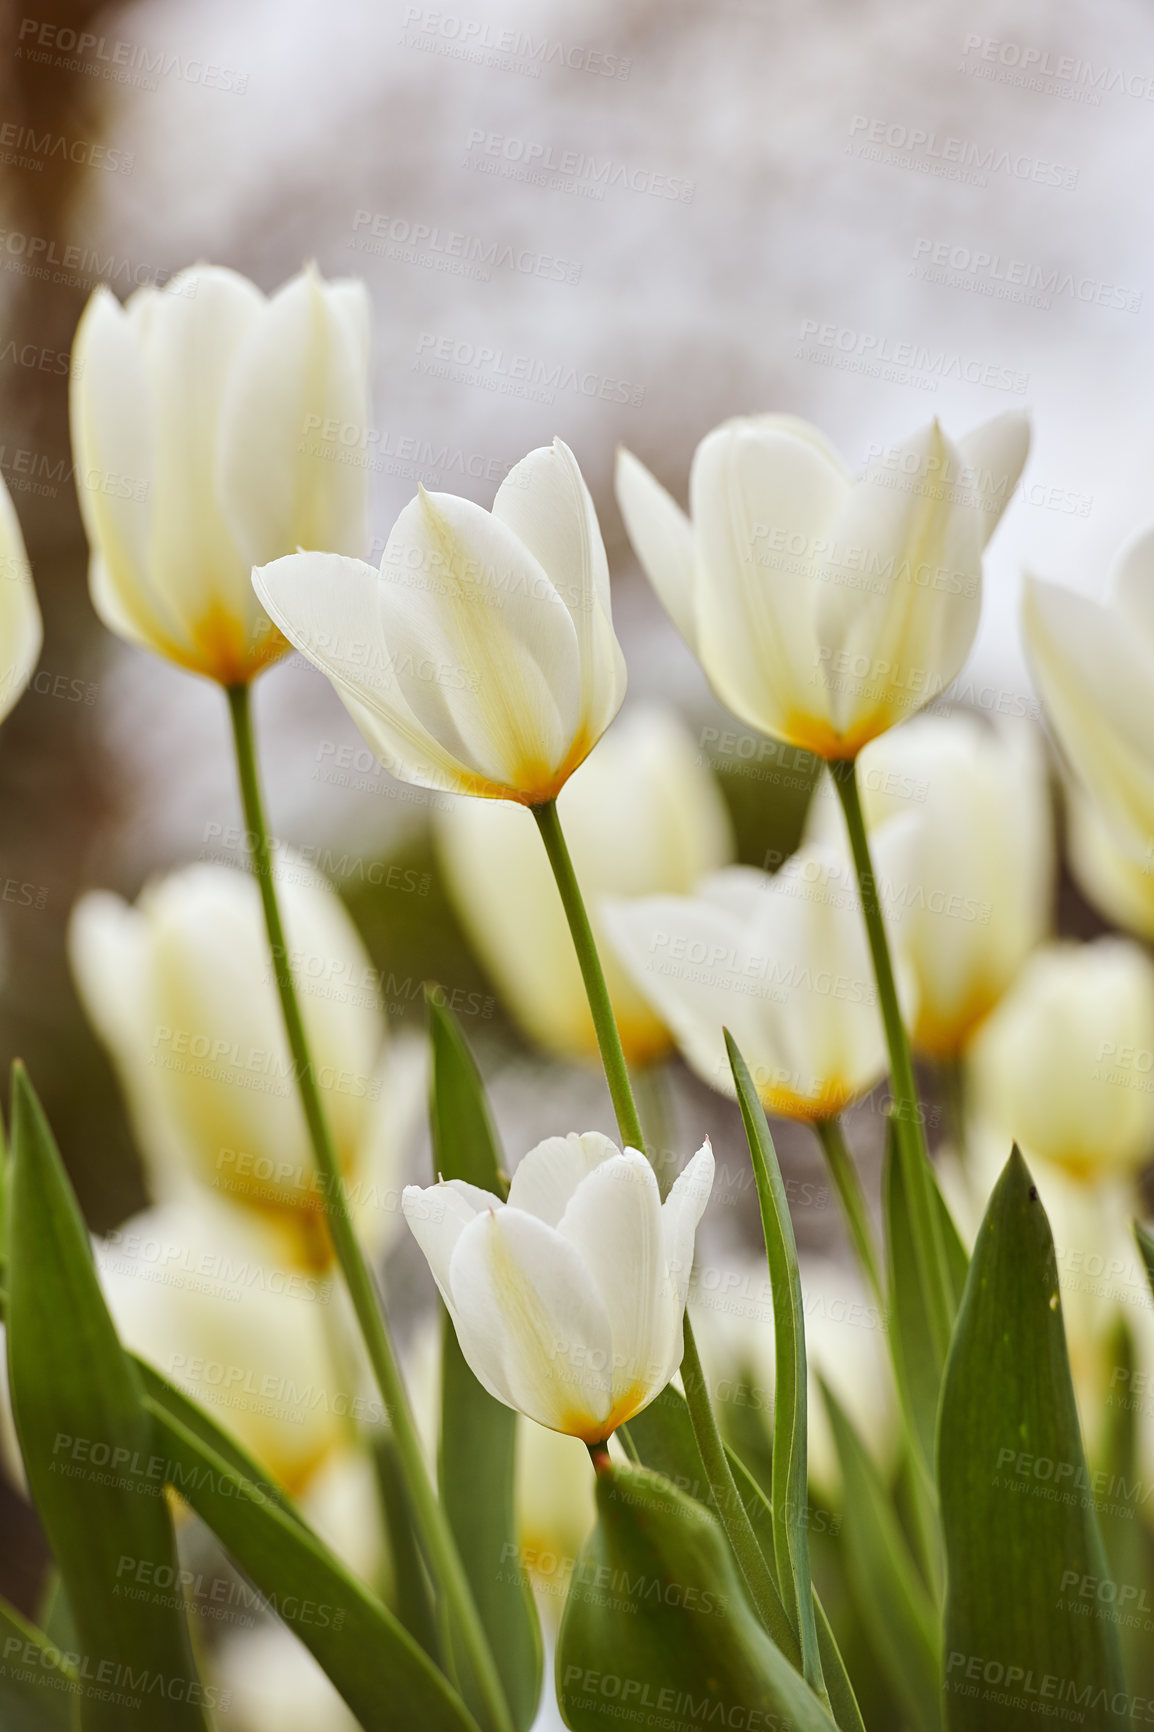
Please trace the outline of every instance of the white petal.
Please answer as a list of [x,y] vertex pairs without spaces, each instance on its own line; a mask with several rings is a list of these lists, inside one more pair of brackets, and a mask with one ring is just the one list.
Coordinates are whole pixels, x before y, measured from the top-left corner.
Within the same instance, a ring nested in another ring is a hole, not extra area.
[[897,449],[912,462],[911,474],[894,473],[879,458],[849,493],[831,531],[831,539],[863,563],[869,587],[838,581],[843,575],[832,562],[825,570],[817,610],[817,631],[835,731],[847,743],[847,757],[874,736],[917,710],[952,683],[969,652],[980,616],[983,514],[974,499],[939,479],[960,472],[960,457],[935,422]]
[[601,1165],[620,1156],[620,1151],[609,1138],[597,1131],[548,1138],[537,1145],[522,1158],[513,1175],[508,1198],[509,1206],[533,1215],[553,1228],[559,1224],[572,1197],[580,1184]]
[[450,1278],[451,1261],[462,1233],[480,1213],[503,1208],[504,1204],[492,1194],[461,1180],[452,1180],[427,1187],[405,1186],[402,1196],[402,1212],[425,1257],[447,1307],[456,1319],[457,1313]]
[[610,1411],[612,1342],[609,1318],[580,1254],[555,1230],[520,1210],[507,1208],[500,1213],[482,1214],[463,1232],[452,1260],[450,1275],[459,1315],[458,1340],[473,1372],[494,1391],[506,1386],[508,1403],[549,1428],[597,1442]]
[[683,1310],[692,1268],[695,1234],[710,1197],[715,1174],[715,1163],[710,1141],[707,1137],[703,1144],[676,1179],[662,1206],[662,1228],[665,1258],[670,1277],[675,1286],[679,1314]]
[[1031,434],[1029,419],[1022,411],[1010,410],[980,425],[958,441],[958,450],[965,465],[975,472],[975,482],[982,496],[982,543],[987,544],[1013,494],[1029,453]]
[[690,496],[698,560],[694,589],[698,645],[705,669],[721,700],[753,726],[775,736],[807,744],[812,720],[827,718],[827,697],[819,666],[815,616],[822,547],[848,486],[841,465],[819,436],[785,418],[768,417],[728,422],[703,439],[692,464]]
[[262,309],[237,357],[223,411],[218,481],[234,532],[249,565],[264,563],[302,547],[359,556],[365,545],[368,475],[365,458],[369,413],[362,312],[353,313],[354,291],[345,288],[333,299],[312,266],[283,286]]
[[694,537],[689,517],[634,454],[623,447],[618,450],[616,468],[616,496],[631,544],[644,572],[686,643],[696,651],[697,635],[694,608]]
[[0,722],[9,713],[24,691],[35,668],[42,641],[42,624],[20,526],[6,486],[0,477]]

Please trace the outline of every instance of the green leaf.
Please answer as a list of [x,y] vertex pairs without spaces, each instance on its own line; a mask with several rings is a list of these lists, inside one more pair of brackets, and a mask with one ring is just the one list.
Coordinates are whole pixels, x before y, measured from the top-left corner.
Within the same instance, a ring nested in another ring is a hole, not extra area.
[[277,1616],[313,1654],[366,1732],[393,1732],[398,1725],[421,1727],[422,1732],[477,1732],[477,1725],[454,1690],[392,1613],[331,1554],[254,1465],[250,1474],[237,1465],[237,1449],[215,1450],[206,1440],[215,1428],[205,1415],[195,1432],[155,1396],[146,1397],[165,1479],[210,1527]]
[[861,1619],[890,1683],[919,1732],[928,1732],[940,1726],[938,1611],[919,1573],[892,1503],[875,1464],[831,1390],[823,1381],[822,1389],[841,1466],[843,1485],[843,1531],[847,1572]]
[[66,1589],[79,1643],[79,1724],[88,1732],[125,1732],[129,1728],[204,1729],[203,1707],[212,1697],[197,1677],[185,1618],[165,1594],[133,1593],[129,1583],[177,1568],[173,1531],[160,1480],[147,1473],[156,1445],[137,1371],[121,1347],[103,1299],[84,1225],[45,1117],[22,1067],[14,1067],[13,1145],[9,1221],[8,1360],[13,1409],[29,1486]]
[[794,1732],[831,1732],[834,1723],[822,1703],[769,1638],[749,1606],[719,1522],[709,1510],[648,1469],[607,1467],[597,1475],[598,1523],[575,1569],[559,1633],[556,1667],[558,1697],[567,1726],[579,1732],[629,1724],[772,1726],[783,1723]]
[[78,1686],[75,1670],[66,1657],[43,1631],[33,1626],[6,1602],[0,1599],[0,1723],[6,1732],[68,1732],[73,1723],[72,1710]]
[[945,1374],[938,1441],[940,1498],[948,1569],[944,1654],[946,1721],[951,1732],[1004,1732],[1037,1725],[1045,1705],[1084,1726],[1120,1729],[1129,1724],[1117,1629],[1110,1621],[1086,1616],[1063,1598],[1063,1582],[1108,1578],[1106,1560],[1094,1512],[1094,1490],[1086,1466],[1067,1355],[1053,1243],[1048,1221],[1024,1160],[1015,1148],[994,1191],[977,1240]]
[[[935,1435],[944,1363],[937,1353],[929,1326],[929,1310],[922,1287],[903,1163],[897,1145],[898,1128],[892,1120],[888,1129],[883,1181],[883,1204],[887,1257],[890,1350],[903,1413],[927,1485],[932,1485]],[[955,1292],[963,1291],[968,1268],[967,1255],[931,1169],[928,1175],[931,1196],[939,1212],[947,1263]]]
[[[443,1325],[441,1415],[438,1478],[440,1496],[518,1729],[530,1726],[536,1714],[542,1687],[543,1649],[539,1622],[519,1544],[514,1497],[517,1415],[483,1390],[466,1363],[447,1315]],[[431,1116],[435,1170],[446,1180],[461,1179],[504,1198],[508,1189],[479,1074],[452,1013],[429,995],[432,1060]],[[481,1701],[449,1630],[450,1647],[467,1701],[476,1707]]]
[[421,1555],[412,1504],[393,1437],[388,1431],[384,1431],[372,1443],[377,1480],[389,1541],[392,1575],[391,1602],[402,1624],[434,1662],[443,1669],[443,1656],[432,1587]]
[[1139,1222],[1135,1221],[1134,1226],[1135,1237],[1143,1262],[1152,1293],[1154,1293],[1154,1237]]
[[775,1381],[772,1483],[773,1526],[779,1587],[791,1622],[799,1634],[803,1674],[819,1693],[824,1686],[813,1609],[808,1542],[807,1383],[804,1314],[795,1240],[785,1189],[765,1114],[740,1051],[727,1029],[725,1039],[753,1164],[772,1288],[775,1341]]

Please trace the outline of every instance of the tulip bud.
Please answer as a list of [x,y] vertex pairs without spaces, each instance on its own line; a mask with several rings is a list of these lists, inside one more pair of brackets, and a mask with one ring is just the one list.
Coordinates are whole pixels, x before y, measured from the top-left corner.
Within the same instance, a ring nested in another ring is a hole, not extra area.
[[846,863],[831,848],[813,847],[796,853],[774,877],[749,867],[727,868],[701,883],[694,897],[656,897],[604,903],[601,913],[612,943],[637,987],[669,1026],[687,1063],[710,1086],[731,1096],[735,1093],[722,1030],[728,1026],[746,1061],[766,1111],[807,1122],[833,1116],[876,1083],[886,1069],[886,1050],[856,889]]
[[[937,1059],[955,1057],[1013,981],[1026,958],[1042,940],[1049,926],[1054,872],[1052,825],[1045,763],[1037,735],[1029,728],[994,730],[972,715],[923,716],[871,743],[859,757],[858,776],[867,825],[874,834],[876,861],[889,886],[893,939],[916,985],[917,1013],[910,1033],[916,1048]],[[825,778],[811,806],[806,834],[844,844],[844,826],[831,783]]]
[[498,489],[491,512],[453,495],[420,491],[394,524],[378,571],[361,561],[301,552],[253,572],[257,594],[281,631],[328,677],[381,762],[396,776],[415,785],[536,805],[553,799],[607,729],[625,696],[625,664],[612,625],[607,561],[592,501],[571,450],[559,440],[523,458]]
[[1087,1182],[1137,1170],[1154,1151],[1154,966],[1139,947],[1123,939],[1105,938],[1086,945],[1059,943],[1043,947],[1026,963],[1016,983],[984,1025],[969,1053],[976,1111],[1008,1143],[1017,1140],[1028,1160],[1038,1157],[1063,1169],[1068,1176]]
[[619,504],[638,558],[672,617],[696,653],[720,700],[753,727],[833,760],[854,758],[866,743],[938,696],[957,677],[972,644],[980,612],[982,551],[1016,485],[1029,443],[1025,419],[1012,412],[980,427],[955,447],[935,422],[898,447],[875,450],[862,478],[854,482],[819,430],[791,416],[768,415],[731,419],[706,436],[695,453],[690,482],[690,518],[628,452],[620,453],[617,475]]
[[25,690],[35,668],[42,641],[42,624],[19,522],[4,480],[0,476],[0,722],[7,716]]
[[[723,865],[733,853],[728,814],[717,784],[686,730],[673,713],[652,705],[632,708],[564,787],[557,806],[582,892],[599,937],[597,906],[602,895],[629,896],[690,892],[702,877]],[[527,1036],[564,1057],[596,1057],[596,1037],[571,936],[537,828],[527,813],[508,802],[452,801],[438,819],[439,854],[453,903],[475,948]],[[641,1064],[661,1055],[671,1042],[668,1032],[608,949],[599,945],[626,1058]]]
[[[242,872],[204,863],[183,869],[147,887],[135,908],[103,891],[84,896],[73,915],[70,947],[74,972],[89,1015],[119,1069],[156,1196],[163,1201],[196,1185],[280,1223],[294,1239],[297,1256],[309,1260],[329,1254],[323,1220],[326,1197],[315,1170],[267,950],[257,882]],[[367,1239],[378,1246],[392,1233],[400,1209],[395,1180],[401,1146],[418,1112],[423,1066],[408,1043],[386,1054],[375,972],[338,897],[304,862],[286,860],[278,872],[278,890],[315,1070],[352,1206]]]
[[290,647],[265,617],[252,591],[251,567],[305,546],[357,553],[366,538],[367,470],[356,460],[368,430],[368,302],[360,283],[324,282],[311,265],[268,299],[247,279],[228,269],[199,265],[174,276],[163,288],[141,287],[121,307],[106,287],[96,289],[79,324],[73,348],[71,415],[80,502],[91,547],[90,584],[94,606],[110,630],[226,687],[248,681]]
[[459,1180],[404,1191],[404,1215],[427,1259],[472,1372],[495,1399],[554,1430],[596,1445],[647,1405],[667,1385],[682,1361],[682,1324],[697,1226],[709,1197],[715,1163],[708,1142],[693,1156],[662,1204],[655,1175],[645,1157],[632,1148],[621,1152],[599,1132],[550,1138],[526,1154],[513,1176],[507,1202]]

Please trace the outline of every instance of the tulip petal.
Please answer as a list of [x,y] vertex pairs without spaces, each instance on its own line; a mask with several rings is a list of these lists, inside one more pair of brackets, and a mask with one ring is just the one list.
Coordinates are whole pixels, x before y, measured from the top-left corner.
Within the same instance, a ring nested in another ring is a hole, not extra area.
[[694,537],[690,519],[661,484],[631,452],[621,446],[617,455],[615,483],[617,499],[629,538],[642,569],[686,643],[696,652],[697,633],[694,609]]
[[[835,546],[854,550],[858,565],[852,584],[832,561],[823,570],[816,615],[822,672],[828,683],[830,715],[846,756],[853,756],[870,739],[922,707],[952,683],[969,652],[980,616],[983,513],[976,500],[936,479],[960,471],[960,456],[935,422],[898,448],[897,471],[879,457],[849,492],[830,532]],[[902,460],[909,459],[910,473],[903,472]]]
[[1126,620],[1140,629],[1150,647],[1154,652],[1154,528],[1148,528],[1135,535],[1124,547],[1114,563],[1109,586],[1113,604]]
[[578,1251],[595,1284],[610,1321],[613,1352],[612,1400],[614,1413],[620,1420],[631,1416],[668,1382],[670,1362],[677,1344],[681,1317],[665,1266],[661,1201],[656,1176],[648,1161],[637,1150],[629,1149],[598,1166],[575,1190],[558,1227],[559,1234]]
[[508,1197],[509,1206],[533,1215],[551,1227],[558,1226],[576,1190],[589,1175],[602,1165],[620,1156],[620,1152],[609,1138],[598,1131],[547,1138],[538,1144],[523,1157],[513,1174]]
[[363,457],[370,424],[365,361],[366,309],[363,290],[343,282],[335,294],[311,266],[283,286],[263,307],[237,355],[223,409],[216,483],[247,567],[304,548],[359,556],[365,544],[369,473]]
[[578,1251],[555,1230],[520,1210],[480,1214],[462,1234],[452,1259],[450,1276],[459,1318],[458,1339],[469,1366],[489,1389],[508,1388],[508,1403],[550,1429],[598,1442],[611,1407],[612,1334],[604,1304]]
[[42,623],[19,522],[6,486],[0,477],[0,722],[6,717],[24,691],[35,668],[42,641]]
[[1027,577],[1023,610],[1023,627],[1030,666],[1058,743],[1076,776],[1115,821],[1137,833],[1144,845],[1154,841],[1154,767],[1150,752],[1150,696],[1154,675],[1154,660],[1144,634],[1137,632],[1122,612],[1058,586]]
[[458,1315],[451,1284],[450,1272],[453,1255],[464,1231],[477,1216],[489,1210],[501,1210],[505,1205],[493,1195],[463,1180],[451,1180],[428,1187],[407,1185],[402,1194],[402,1213],[428,1263],[442,1297],[455,1322]]
[[600,737],[620,708],[627,684],[624,657],[613,632],[608,565],[594,505],[572,451],[557,438],[551,447],[537,448],[518,463],[502,483],[493,502],[492,515],[507,525],[542,566],[571,616],[576,631],[581,671],[581,724],[591,745]]
[[703,439],[692,464],[690,492],[698,559],[695,581],[695,613],[699,648],[705,670],[722,701],[746,721],[765,732],[804,745],[812,734],[810,723],[827,721],[827,697],[820,673],[815,618],[819,552],[849,485],[839,460],[817,433],[788,417],[761,417],[727,422]]
[[715,1173],[715,1163],[710,1140],[706,1140],[678,1176],[662,1206],[661,1220],[666,1266],[675,1290],[679,1318],[684,1306],[692,1270],[695,1234],[710,1197]]
[[965,466],[975,472],[974,480],[981,496],[982,528],[982,546],[987,544],[1013,495],[1029,452],[1031,436],[1029,419],[1022,411],[1011,410],[984,423],[959,439],[958,450]]

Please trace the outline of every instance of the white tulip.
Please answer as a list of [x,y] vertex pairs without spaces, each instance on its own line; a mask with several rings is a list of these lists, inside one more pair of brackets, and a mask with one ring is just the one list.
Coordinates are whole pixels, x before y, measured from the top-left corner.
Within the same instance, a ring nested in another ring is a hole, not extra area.
[[19,521],[4,480],[0,476],[0,722],[8,715],[26,688],[36,665],[42,642],[42,623]]
[[491,512],[463,498],[423,490],[401,513],[388,539],[379,571],[358,560],[302,552],[253,572],[257,593],[273,620],[302,653],[327,675],[380,760],[395,776],[417,785],[537,805],[553,798],[600,738],[622,703],[626,681],[624,659],[613,631],[607,561],[592,501],[571,450],[559,440],[524,457],[499,487]]
[[[628,896],[686,892],[732,857],[732,830],[718,785],[686,729],[672,712],[653,705],[631,709],[563,788],[557,805],[580,886],[599,938],[598,901],[603,895]],[[438,818],[439,855],[453,903],[479,956],[527,1035],[561,1056],[587,1058],[597,1055],[595,1031],[568,925],[537,829],[529,814],[508,802],[453,801]],[[668,1048],[670,1035],[605,945],[599,945],[624,1050],[631,1061],[643,1064]]]
[[198,264],[159,288],[141,287],[121,307],[106,287],[94,291],[72,345],[71,420],[81,507],[91,547],[90,585],[95,608],[111,631],[226,686],[248,681],[289,648],[255,601],[251,567],[306,546],[357,554],[366,535],[367,473],[324,428],[364,432],[368,422],[369,307],[363,284],[347,280],[325,283],[311,265],[268,299],[246,278],[228,269]]
[[[917,1013],[911,1032],[915,1047],[937,1059],[955,1056],[1008,987],[1049,928],[1054,874],[1052,823],[1045,762],[1038,735],[1030,728],[996,730],[961,712],[953,716],[923,716],[871,743],[860,756],[858,775],[867,826],[876,833],[888,883],[893,937],[917,986]],[[844,839],[844,824],[829,777],[822,780],[806,826],[810,836]],[[900,833],[890,821],[902,817]]]
[[696,450],[690,478],[691,518],[629,452],[621,451],[616,478],[619,503],[637,556],[674,621],[697,654],[720,700],[753,727],[830,759],[851,759],[872,739],[940,694],[960,672],[977,630],[981,598],[982,552],[1017,482],[1028,448],[1028,423],[1014,411],[982,426],[954,445],[935,423],[872,460],[856,483],[819,430],[788,414],[734,418],[709,433]]
[[976,1113],[1003,1137],[1004,1153],[1015,1139],[1028,1160],[1040,1157],[1086,1183],[1137,1170],[1154,1152],[1154,965],[1138,946],[1124,939],[1104,938],[1090,944],[1056,943],[1043,947],[1027,962],[1014,986],[984,1025],[969,1052]]
[[749,867],[727,868],[701,883],[694,897],[655,897],[604,904],[603,918],[612,942],[637,985],[671,1029],[686,1060],[708,1085],[732,1096],[734,1090],[722,1030],[731,1029],[767,1111],[806,1122],[834,1115],[878,1081],[886,1069],[886,1050],[856,888],[848,866],[833,849],[817,846],[796,853],[774,877]]
[[1027,578],[1023,610],[1023,629],[1031,669],[1057,742],[1076,780],[1114,828],[1123,849],[1154,859],[1154,730],[1150,716],[1150,692],[1154,676],[1154,532],[1152,528],[1135,537],[1120,553],[1110,577],[1110,600],[1104,603],[1040,580]]
[[1066,789],[1067,846],[1072,873],[1085,896],[1106,918],[1150,941],[1154,936],[1154,837],[1145,839],[1125,830],[1124,825],[1106,818],[1093,801],[1071,778]]
[[649,1403],[668,1383],[682,1361],[682,1327],[696,1228],[708,1200],[715,1165],[708,1142],[692,1157],[662,1204],[652,1167],[636,1149],[619,1150],[602,1134],[591,1132],[547,1139],[527,1154],[514,1173],[507,1202],[461,1180],[404,1190],[404,1214],[430,1266],[471,1370],[494,1398],[551,1429],[598,1445]]
[[[89,893],[74,910],[70,939],[73,971],[90,1018],[118,1067],[156,1197],[162,1201],[196,1184],[282,1224],[305,1261],[328,1255],[323,1227],[324,1191],[315,1169],[268,955],[257,881],[242,872],[211,863],[184,868],[147,886],[135,907],[106,892]],[[399,1221],[398,1171],[403,1144],[420,1110],[424,1043],[399,1042],[387,1048],[374,969],[339,898],[318,874],[289,856],[276,871],[283,914],[314,1065],[353,1209],[368,1244],[379,1248]]]

